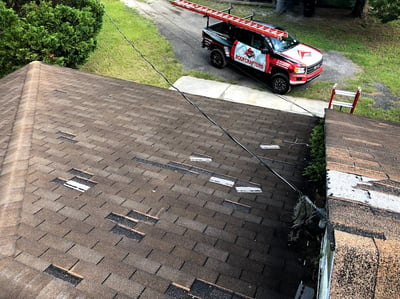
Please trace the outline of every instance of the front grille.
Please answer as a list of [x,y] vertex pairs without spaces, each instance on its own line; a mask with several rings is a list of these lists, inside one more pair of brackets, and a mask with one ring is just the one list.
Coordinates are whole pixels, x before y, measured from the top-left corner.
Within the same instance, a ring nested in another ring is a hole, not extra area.
[[313,65],[307,67],[306,74],[311,74],[315,72],[316,71],[321,68],[323,60],[322,62],[322,60],[317,63]]

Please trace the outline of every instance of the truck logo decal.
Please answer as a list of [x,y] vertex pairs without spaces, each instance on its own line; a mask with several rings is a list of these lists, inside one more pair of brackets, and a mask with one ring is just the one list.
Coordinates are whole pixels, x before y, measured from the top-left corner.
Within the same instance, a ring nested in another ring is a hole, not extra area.
[[234,51],[234,60],[241,63],[264,72],[266,68],[266,55],[261,53],[261,51],[255,48],[250,47],[247,45],[243,43],[239,42],[237,42]]
[[306,51],[298,50],[298,55],[303,59],[305,57],[311,57],[312,55],[310,51]]
[[255,56],[254,52],[253,52],[252,48],[248,48],[246,52],[244,54],[249,58],[254,58]]

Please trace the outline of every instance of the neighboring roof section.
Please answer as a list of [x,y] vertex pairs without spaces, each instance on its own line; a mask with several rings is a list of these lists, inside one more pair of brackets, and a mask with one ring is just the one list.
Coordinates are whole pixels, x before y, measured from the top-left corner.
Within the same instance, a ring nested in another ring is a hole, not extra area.
[[[152,298],[198,297],[257,298],[293,298],[304,271],[296,254],[287,248],[287,235],[297,194],[249,156],[203,117],[176,92],[126,81],[83,73],[78,71],[35,62],[0,80],[0,253],[0,295],[9,298]],[[300,187],[303,183],[302,172],[306,155],[305,144],[317,119],[298,115],[193,96],[192,100],[229,130],[244,144],[290,181]],[[270,150],[261,149],[259,145],[266,145]]]
[[327,187],[329,220],[334,229],[335,241],[335,257],[332,277],[331,298],[396,298],[400,292],[400,171],[399,163],[400,151],[399,143],[400,137],[400,124],[367,118],[327,109],[325,126],[326,132]]
[[[400,174],[399,159],[400,149],[399,145],[400,131],[400,124],[396,123],[363,117],[350,115],[347,113],[340,113],[333,110],[326,110],[326,128],[327,162],[327,169],[350,173],[385,181],[400,182]],[[396,188],[399,189],[399,184]]]

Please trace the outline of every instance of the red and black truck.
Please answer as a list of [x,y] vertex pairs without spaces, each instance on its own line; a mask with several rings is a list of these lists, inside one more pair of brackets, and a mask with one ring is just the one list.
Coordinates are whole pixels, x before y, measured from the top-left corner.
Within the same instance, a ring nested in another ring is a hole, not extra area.
[[256,70],[270,75],[272,91],[281,94],[287,93],[292,85],[304,84],[318,77],[323,69],[323,53],[317,49],[301,43],[292,35],[282,28],[262,22],[234,16],[223,11],[219,11],[184,0],[174,0],[172,4],[220,21],[210,26],[207,20],[207,27],[202,30],[202,46],[210,50],[210,63],[218,68],[223,68],[229,62],[234,62],[242,64]]

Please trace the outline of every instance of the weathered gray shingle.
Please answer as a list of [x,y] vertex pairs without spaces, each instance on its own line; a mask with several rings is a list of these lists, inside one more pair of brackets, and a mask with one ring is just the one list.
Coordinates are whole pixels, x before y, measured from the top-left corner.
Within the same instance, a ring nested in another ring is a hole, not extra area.
[[398,298],[400,291],[400,171],[399,165],[400,149],[399,145],[400,135],[400,124],[327,110],[326,119],[326,147],[328,178],[328,200],[329,220],[333,227],[335,240],[335,255],[332,276],[331,298]]

